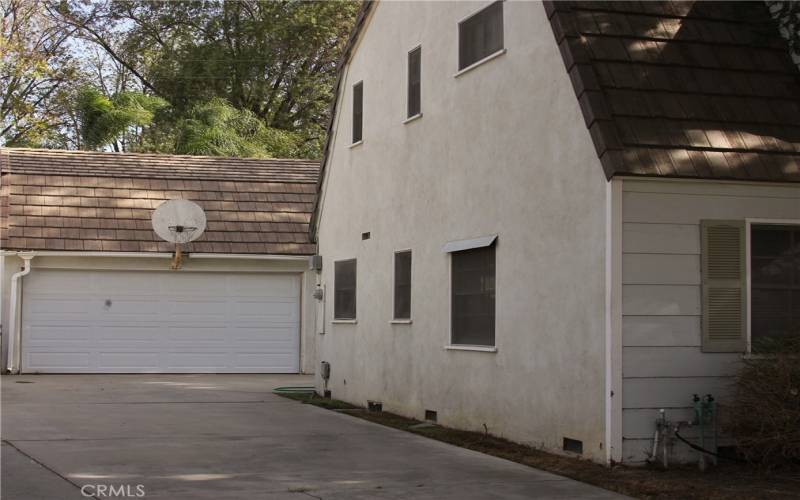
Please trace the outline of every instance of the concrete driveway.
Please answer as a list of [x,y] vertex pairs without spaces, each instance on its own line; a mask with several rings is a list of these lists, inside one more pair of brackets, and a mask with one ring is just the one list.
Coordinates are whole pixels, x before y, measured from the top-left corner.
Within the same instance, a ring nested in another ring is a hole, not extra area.
[[248,499],[479,499],[551,498],[590,499],[623,498],[600,489],[514,463],[275,396],[269,391],[279,385],[301,385],[311,382],[309,377],[270,375],[89,375],[40,376],[2,376],[2,496],[3,500],[86,499],[81,490],[95,498]]

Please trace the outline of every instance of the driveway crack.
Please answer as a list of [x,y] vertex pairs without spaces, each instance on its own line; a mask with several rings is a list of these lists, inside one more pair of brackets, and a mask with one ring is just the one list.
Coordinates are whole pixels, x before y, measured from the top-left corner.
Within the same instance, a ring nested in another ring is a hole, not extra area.
[[22,450],[12,442],[4,439],[1,442],[11,447],[27,458],[46,470],[57,476],[66,482],[72,485],[81,492],[82,495],[88,498],[92,498],[96,500],[100,500],[97,496],[87,494],[82,490],[82,486],[76,483],[36,458]]

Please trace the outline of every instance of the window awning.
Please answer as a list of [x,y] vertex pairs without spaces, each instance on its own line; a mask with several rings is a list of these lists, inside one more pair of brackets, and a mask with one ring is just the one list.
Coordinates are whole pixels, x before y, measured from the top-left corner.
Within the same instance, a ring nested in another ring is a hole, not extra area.
[[472,249],[488,247],[494,243],[497,238],[497,234],[485,236],[470,239],[450,241],[443,245],[442,250],[443,252],[448,253]]

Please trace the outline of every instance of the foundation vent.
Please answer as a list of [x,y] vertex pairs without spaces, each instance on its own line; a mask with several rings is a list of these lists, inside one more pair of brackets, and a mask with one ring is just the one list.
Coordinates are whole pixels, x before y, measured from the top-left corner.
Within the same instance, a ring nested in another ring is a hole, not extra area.
[[382,412],[382,403],[377,401],[368,401],[368,410],[371,412]]
[[437,412],[432,410],[425,410],[425,420],[431,422],[437,422]]
[[371,235],[371,233],[369,232],[363,232],[361,236],[362,238],[362,240],[366,240],[370,239]]
[[566,451],[578,454],[583,454],[583,445],[582,441],[564,437],[563,440],[563,450]]

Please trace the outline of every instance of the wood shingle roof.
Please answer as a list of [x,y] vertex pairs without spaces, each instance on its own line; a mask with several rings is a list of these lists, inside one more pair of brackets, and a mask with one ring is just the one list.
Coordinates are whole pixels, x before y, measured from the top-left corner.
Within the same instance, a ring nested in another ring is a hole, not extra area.
[[712,2],[678,1],[642,2],[558,1],[544,4],[585,120],[607,176],[633,175],[769,181],[800,181],[800,74],[764,2]]
[[308,239],[308,225],[313,205],[319,162],[301,160],[251,159],[20,149],[2,149],[0,155],[0,248],[7,250],[119,251],[130,252],[171,252],[174,246],[163,241],[153,232],[150,221],[153,210],[166,199],[189,199],[199,204],[207,212],[207,230],[202,237],[184,248],[187,252],[304,255],[313,254],[316,248]]

